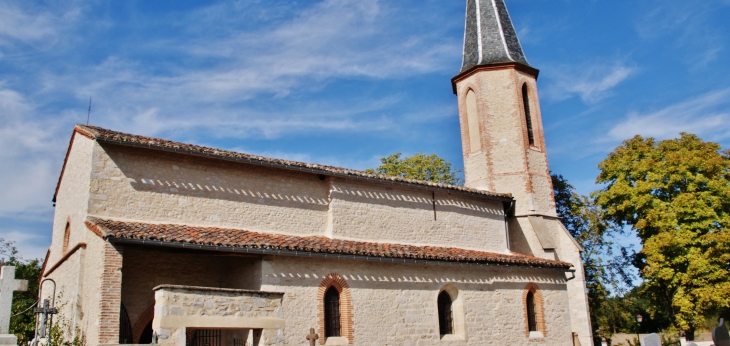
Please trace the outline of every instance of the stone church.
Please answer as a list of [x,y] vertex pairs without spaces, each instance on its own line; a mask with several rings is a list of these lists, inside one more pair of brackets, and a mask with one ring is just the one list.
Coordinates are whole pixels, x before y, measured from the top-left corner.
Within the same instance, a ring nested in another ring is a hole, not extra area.
[[503,0],[467,0],[463,65],[451,82],[458,102],[465,177],[465,186],[444,185],[322,165],[275,159],[79,125],[73,131],[56,192],[52,243],[43,267],[43,277],[56,280],[62,316],[93,345],[148,344],[154,340],[163,345],[450,345],[591,345],[591,329],[579,246],[556,216],[536,83],[538,71],[527,62]]

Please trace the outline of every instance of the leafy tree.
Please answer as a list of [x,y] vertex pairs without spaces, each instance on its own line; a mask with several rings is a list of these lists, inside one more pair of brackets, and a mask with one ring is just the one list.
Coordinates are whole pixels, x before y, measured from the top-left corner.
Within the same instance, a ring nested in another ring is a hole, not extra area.
[[15,274],[17,279],[23,279],[28,281],[28,290],[25,292],[17,292],[13,294],[10,327],[10,332],[18,336],[18,345],[24,345],[34,337],[36,315],[33,313],[32,308],[35,304],[37,300],[38,290],[38,279],[40,275],[41,265],[41,260],[37,259],[29,260],[23,260],[18,254],[17,249],[12,241],[6,241],[0,237],[0,266],[15,266],[16,270]]
[[451,163],[434,154],[428,155],[421,153],[405,158],[401,158],[401,153],[396,153],[381,159],[382,165],[375,169],[367,169],[366,172],[371,173],[375,173],[412,179],[448,184],[460,184],[461,180],[457,175],[462,171],[453,169]]
[[688,339],[693,340],[695,327],[700,325],[707,315],[728,308],[730,304],[730,194],[730,151],[721,152],[719,144],[703,141],[695,135],[682,133],[680,138],[661,141],[637,136],[626,141],[612,152],[599,166],[600,172],[596,182],[605,186],[595,193],[596,202],[616,225],[630,227],[637,232],[643,248],[635,257],[634,264],[646,281],[643,290],[654,302],[650,309],[651,314],[663,309],[676,328],[685,332]]
[[622,248],[619,254],[614,254],[613,236],[623,230],[614,227],[606,218],[603,209],[596,205],[590,197],[577,194],[574,187],[564,178],[560,175],[551,174],[557,212],[566,228],[581,246],[583,250],[581,254],[585,277],[593,330],[594,335],[606,340],[610,344],[613,334],[623,331],[631,320],[634,310],[626,308],[626,302],[619,298],[611,296],[625,291],[631,280],[631,275],[627,269],[630,265],[627,260],[626,250]]

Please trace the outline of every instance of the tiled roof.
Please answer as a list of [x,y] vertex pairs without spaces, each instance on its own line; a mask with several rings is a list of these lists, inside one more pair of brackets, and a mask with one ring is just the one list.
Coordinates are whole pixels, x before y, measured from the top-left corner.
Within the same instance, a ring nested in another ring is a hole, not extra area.
[[171,141],[163,139],[130,134],[110,130],[94,126],[76,125],[75,131],[87,137],[102,142],[110,142],[125,145],[143,147],[192,154],[214,158],[224,159],[273,166],[318,174],[344,176],[354,178],[363,178],[369,180],[434,189],[439,189],[507,200],[512,200],[511,194],[490,192],[461,186],[436,183],[378,174],[372,174],[362,171],[324,165],[277,159],[207,147]]
[[244,230],[169,224],[154,224],[111,220],[89,217],[86,223],[87,227],[103,238],[146,240],[174,243],[193,244],[225,247],[321,253],[389,258],[503,265],[528,266],[551,268],[570,268],[571,264],[559,261],[538,258],[521,254],[501,254],[489,252],[446,247],[405,245],[405,244],[380,243],[335,239],[319,236],[299,236],[253,232]]

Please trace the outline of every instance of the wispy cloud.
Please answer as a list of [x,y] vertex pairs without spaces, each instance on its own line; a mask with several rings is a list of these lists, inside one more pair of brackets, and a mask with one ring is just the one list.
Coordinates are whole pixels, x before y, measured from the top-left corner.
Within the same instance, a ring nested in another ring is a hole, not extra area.
[[594,103],[612,95],[612,89],[637,72],[637,68],[624,63],[608,63],[606,64],[598,64],[567,66],[569,65],[562,66],[553,70],[553,74],[548,77],[550,81],[544,94],[549,100],[556,101],[561,101],[578,95],[585,103]]
[[657,111],[645,113],[635,112],[630,113],[625,120],[614,126],[609,132],[609,138],[613,140],[623,140],[638,134],[648,137],[663,139],[677,137],[680,132],[686,132],[696,134],[708,140],[721,140],[730,138],[730,89],[721,89],[675,104],[671,105]]
[[646,40],[653,40],[665,36],[671,39],[677,47],[684,47],[682,59],[693,66],[703,66],[719,57],[721,51],[725,50],[728,37],[726,29],[717,26],[718,23],[709,19],[716,15],[719,11],[726,10],[730,5],[730,1],[724,0],[710,0],[690,2],[684,1],[671,1],[659,0],[650,5],[653,9],[637,21],[636,29],[640,36]]

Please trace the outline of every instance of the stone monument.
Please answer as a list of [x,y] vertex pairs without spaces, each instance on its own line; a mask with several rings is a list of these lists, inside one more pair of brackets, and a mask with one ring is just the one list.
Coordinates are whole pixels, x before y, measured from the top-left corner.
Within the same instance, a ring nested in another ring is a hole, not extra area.
[[730,335],[726,326],[724,319],[721,318],[718,326],[713,328],[712,333],[712,338],[715,346],[730,346]]
[[9,334],[9,328],[12,305],[13,292],[23,292],[27,290],[28,284],[27,280],[15,280],[15,266],[3,266],[0,275],[0,345],[17,345],[17,338],[14,334]]
[[658,334],[654,333],[653,333],[641,340],[641,345],[644,346],[662,346],[661,339],[661,338]]

